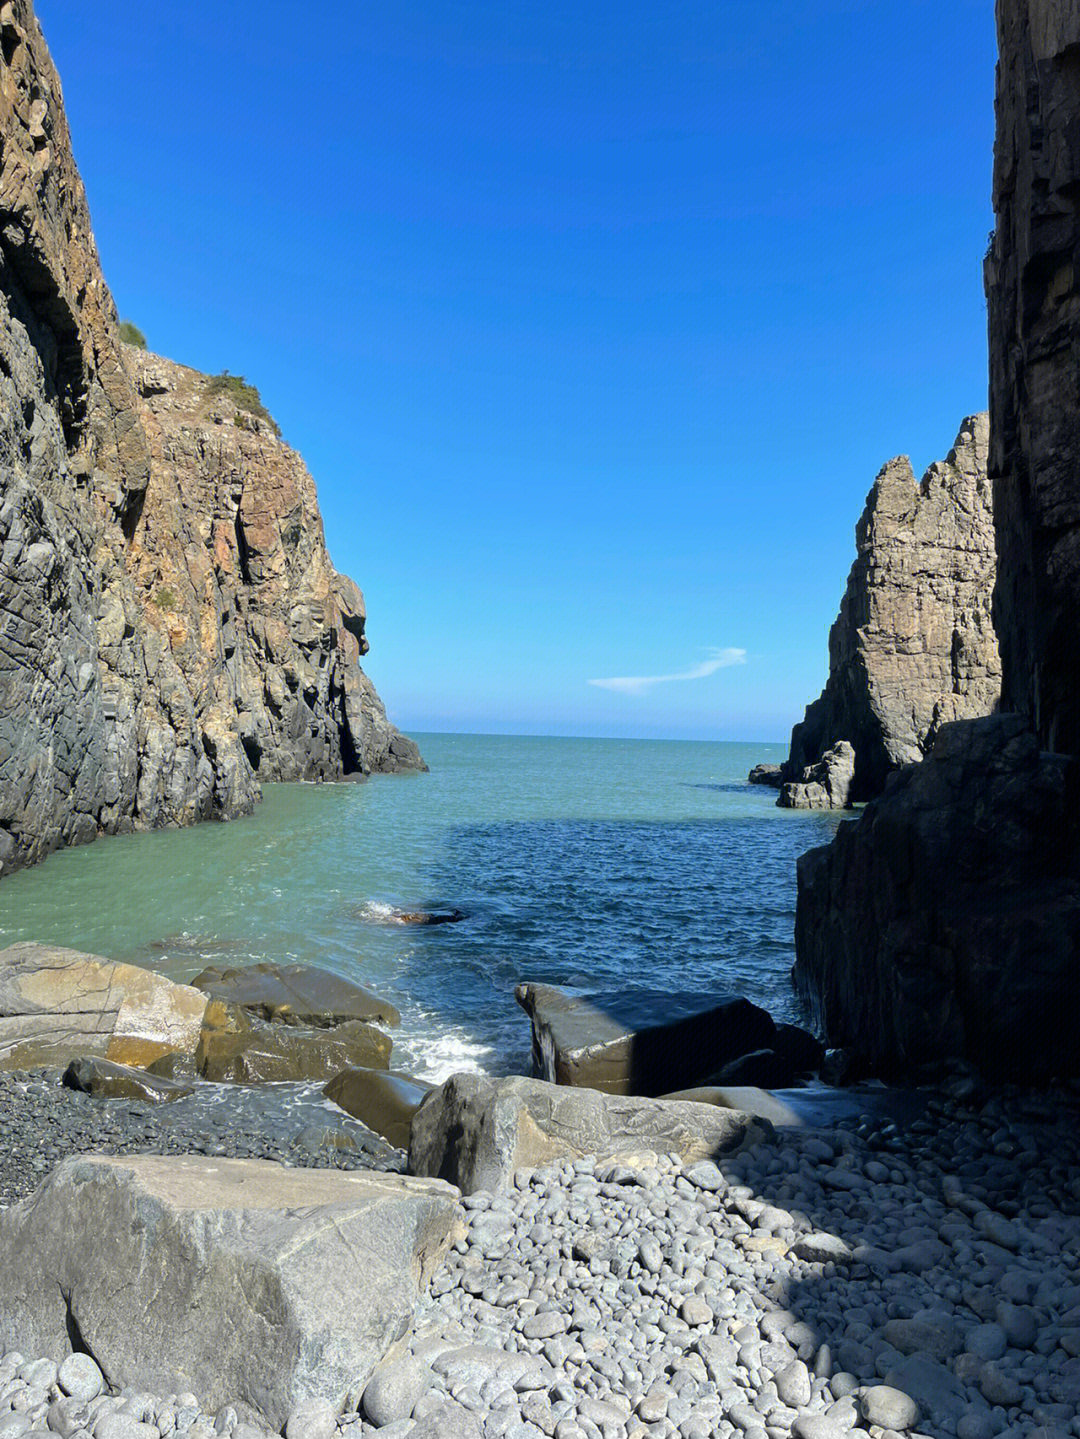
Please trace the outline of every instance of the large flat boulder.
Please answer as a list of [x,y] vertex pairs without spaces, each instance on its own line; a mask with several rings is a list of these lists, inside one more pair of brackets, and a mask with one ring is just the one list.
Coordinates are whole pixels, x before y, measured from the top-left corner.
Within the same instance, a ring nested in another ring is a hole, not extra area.
[[687,1162],[729,1154],[773,1136],[769,1122],[711,1104],[610,1095],[593,1090],[552,1085],[544,1081],[515,1077],[498,1079],[472,1074],[457,1074],[423,1101],[413,1120],[409,1152],[410,1173],[446,1179],[467,1193],[508,1185],[516,1171],[592,1154],[607,1156],[645,1152],[678,1154]]
[[370,1068],[349,1068],[336,1075],[324,1088],[324,1094],[341,1108],[401,1149],[408,1149],[412,1121],[416,1111],[433,1086],[404,1074]]
[[61,1067],[86,1054],[125,1064],[144,1065],[171,1051],[195,1052],[210,1003],[206,994],[144,969],[69,949],[24,942],[0,950],[0,1068],[9,1070],[52,1066]]
[[705,1080],[737,1057],[773,1045],[777,1029],[769,1013],[741,997],[701,993],[668,994],[632,989],[575,996],[550,985],[527,983],[517,986],[516,997],[532,1021],[534,1073],[557,1084],[591,1088],[609,1093],[655,1096]]
[[355,1020],[327,1029],[303,1029],[282,1025],[258,1025],[240,1032],[204,1029],[195,1060],[202,1078],[209,1080],[250,1084],[289,1081],[326,1081],[350,1066],[387,1069],[392,1045],[390,1038],[377,1027]]
[[400,1014],[394,1005],[361,986],[327,970],[306,965],[263,962],[239,967],[207,967],[191,981],[193,986],[216,999],[240,1006],[266,1021],[306,1027],[328,1028],[353,1020],[378,1023],[394,1027],[400,1024]]
[[192,1392],[211,1411],[227,1403],[244,1406],[276,1430],[304,1399],[321,1399],[339,1409],[409,1325],[416,1302],[460,1229],[458,1195],[447,1184],[395,1175],[289,1169],[266,1161],[147,1156],[122,1158],[93,1156],[64,1160],[31,1199],[0,1215],[0,1348],[62,1360],[78,1343],[93,1355],[111,1384],[160,1393]]

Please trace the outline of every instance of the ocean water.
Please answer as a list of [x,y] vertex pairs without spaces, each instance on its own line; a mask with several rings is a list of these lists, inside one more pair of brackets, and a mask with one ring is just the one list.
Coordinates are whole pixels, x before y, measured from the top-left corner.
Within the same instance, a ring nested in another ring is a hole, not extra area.
[[[513,997],[522,979],[584,989],[651,988],[659,998],[688,991],[745,994],[780,1018],[800,1018],[790,981],[796,857],[832,837],[838,817],[778,810],[773,791],[744,782],[752,764],[783,759],[783,745],[430,734],[417,736],[431,774],[376,777],[365,784],[269,786],[255,815],[228,824],[113,838],[62,853],[0,882],[0,944],[31,938],[143,964],[183,981],[208,964],[240,964],[262,959],[300,961],[329,967],[394,1000],[404,1019],[394,1036],[393,1065],[434,1080],[464,1067],[498,1073],[529,1071],[529,1024]],[[467,916],[459,923],[420,927],[390,923],[393,909],[457,908]]]

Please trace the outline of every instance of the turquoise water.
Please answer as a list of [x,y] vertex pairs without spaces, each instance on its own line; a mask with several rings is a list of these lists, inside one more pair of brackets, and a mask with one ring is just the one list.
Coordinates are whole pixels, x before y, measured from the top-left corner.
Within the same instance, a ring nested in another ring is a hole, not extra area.
[[[394,1033],[394,1065],[437,1079],[459,1068],[528,1071],[529,1025],[513,999],[514,985],[525,979],[585,988],[648,987],[662,994],[689,990],[745,993],[780,1017],[798,1017],[790,982],[796,856],[832,836],[837,817],[777,810],[774,791],[745,784],[752,764],[783,759],[781,745],[445,735],[417,735],[431,774],[376,777],[366,784],[270,786],[255,815],[232,823],[114,838],[52,856],[45,864],[0,882],[0,943],[32,938],[148,965],[178,979],[189,979],[206,964],[295,959],[332,968],[387,996],[403,1011],[402,1028]],[[457,907],[467,914],[461,923],[420,928],[386,923],[393,908]]]

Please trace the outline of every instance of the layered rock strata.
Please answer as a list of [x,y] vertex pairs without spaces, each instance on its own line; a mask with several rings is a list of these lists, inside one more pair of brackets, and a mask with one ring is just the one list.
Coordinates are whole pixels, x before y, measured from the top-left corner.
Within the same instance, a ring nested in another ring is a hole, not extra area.
[[[923,759],[941,723],[991,713],[999,697],[1000,665],[990,611],[995,565],[995,547],[990,488],[987,476],[988,418],[982,413],[965,419],[947,459],[933,464],[918,482],[906,457],[891,460],[878,474],[856,529],[857,554],[829,640],[830,668],[826,688],[794,729],[779,803],[788,807],[840,807],[876,796],[891,770]],[[800,788],[820,780],[814,769],[840,741],[854,746],[854,771],[849,787]]]
[[1077,764],[1080,742],[1080,372],[1076,360],[1080,331],[1080,215],[1080,9],[1065,0],[998,0],[999,50],[994,195],[997,223],[985,269],[989,305],[991,458],[998,563],[993,608],[1003,665],[1003,708],[1018,712],[945,730],[929,763],[899,777],[855,826],[841,826],[833,846],[804,856],[799,869],[796,977],[833,1043],[848,1043],[869,1065],[894,1074],[933,1060],[968,1059],[991,1073],[1026,1081],[1073,1075],[1080,1071],[1080,846],[1077,835]]
[[393,729],[356,661],[365,647],[363,601],[353,584],[335,573],[326,553],[313,485],[302,463],[263,420],[244,414],[195,374],[120,345],[114,304],[102,276],[83,187],[74,163],[59,82],[28,0],[5,0],[0,9],[0,858],[4,872],[39,859],[57,847],[106,833],[241,814],[257,801],[261,779],[327,778],[421,765],[415,747]]

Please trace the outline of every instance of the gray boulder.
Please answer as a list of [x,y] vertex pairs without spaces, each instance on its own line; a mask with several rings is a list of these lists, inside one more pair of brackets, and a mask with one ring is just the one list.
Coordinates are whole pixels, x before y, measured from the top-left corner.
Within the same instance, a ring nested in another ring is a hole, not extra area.
[[589,1155],[609,1156],[648,1153],[678,1153],[685,1162],[728,1154],[773,1137],[771,1123],[710,1104],[609,1095],[593,1090],[552,1085],[542,1081],[516,1077],[495,1079],[473,1074],[457,1074],[424,1099],[413,1120],[409,1157],[410,1173],[447,1179],[468,1194],[481,1189],[494,1190],[508,1183],[516,1171]]
[[349,1392],[360,1389],[389,1348],[408,1329],[416,1302],[449,1245],[462,1233],[456,1191],[441,1183],[386,1174],[293,1170],[265,1161],[144,1156],[124,1158],[74,1157],[60,1164],[31,1199],[0,1215],[0,1346],[63,1360],[77,1343],[92,1355],[111,1385],[161,1393],[192,1392],[210,1411],[231,1402],[277,1430],[304,1401],[321,1400],[340,1412]]
[[849,804],[854,780],[856,756],[853,746],[845,740],[841,740],[826,751],[818,761],[805,767],[797,779],[783,783],[777,802],[778,807],[817,810],[846,808]]

